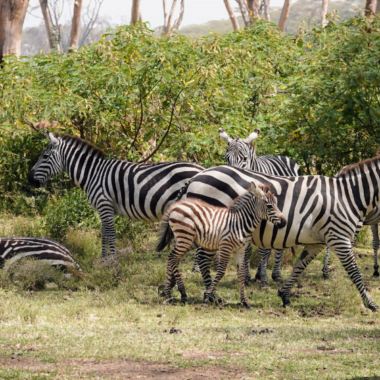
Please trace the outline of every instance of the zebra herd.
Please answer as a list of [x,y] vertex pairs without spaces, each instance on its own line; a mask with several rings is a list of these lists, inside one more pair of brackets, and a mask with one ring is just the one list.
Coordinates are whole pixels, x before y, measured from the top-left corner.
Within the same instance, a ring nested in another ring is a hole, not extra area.
[[[62,171],[66,172],[75,183],[85,191],[92,207],[99,212],[102,223],[102,256],[115,253],[115,237],[114,214],[122,215],[135,220],[153,222],[160,221],[164,217],[163,226],[169,226],[172,216],[170,206],[177,200],[181,199],[178,207],[187,203],[199,207],[197,230],[205,232],[206,225],[211,226],[210,220],[206,223],[207,208],[227,208],[230,214],[238,197],[245,198],[252,183],[266,186],[274,197],[272,207],[281,210],[283,220],[287,221],[286,226],[272,224],[270,218],[254,210],[256,216],[248,226],[243,216],[244,223],[226,223],[231,245],[229,253],[223,251],[219,259],[217,277],[213,283],[210,273],[210,266],[218,246],[210,246],[205,243],[207,239],[191,237],[199,246],[196,256],[206,288],[206,302],[223,273],[224,265],[234,247],[238,247],[239,279],[242,279],[241,249],[245,247],[245,278],[249,279],[249,257],[251,250],[248,240],[260,248],[259,252],[261,259],[257,276],[265,286],[267,260],[272,249],[276,249],[276,268],[272,277],[280,280],[279,267],[283,249],[304,244],[304,249],[294,266],[292,273],[278,291],[284,306],[288,305],[291,287],[306,267],[326,245],[335,252],[362,297],[364,304],[372,310],[378,309],[367,293],[352,251],[352,244],[358,228],[364,223],[375,225],[374,218],[366,222],[366,218],[377,211],[377,205],[380,201],[380,156],[346,167],[334,178],[319,176],[302,176],[298,165],[291,159],[281,156],[257,156],[252,142],[260,135],[258,129],[245,139],[232,139],[221,129],[220,136],[227,144],[226,161],[227,165],[206,169],[196,164],[184,162],[175,162],[152,164],[141,164],[112,159],[106,159],[101,151],[84,140],[74,137],[48,134],[49,143],[27,177],[32,185],[40,186]],[[177,255],[168,268],[165,289],[167,296],[176,279],[178,286],[182,286],[178,276],[178,257],[185,249],[176,241]],[[239,239],[237,231],[250,231],[249,238]],[[247,208],[238,209],[246,216]],[[174,235],[178,228],[172,225]]]

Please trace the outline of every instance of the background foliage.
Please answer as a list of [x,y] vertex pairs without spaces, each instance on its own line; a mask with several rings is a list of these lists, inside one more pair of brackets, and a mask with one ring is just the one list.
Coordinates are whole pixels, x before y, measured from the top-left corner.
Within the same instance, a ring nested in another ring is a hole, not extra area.
[[[225,145],[218,139],[218,128],[222,127],[233,136],[245,136],[259,126],[262,132],[257,142],[259,154],[282,154],[292,157],[302,166],[305,173],[332,175],[343,166],[373,156],[379,144],[379,71],[380,41],[378,37],[380,22],[377,16],[371,21],[359,15],[340,24],[333,13],[326,28],[300,28],[297,36],[286,35],[274,25],[261,21],[246,29],[224,34],[212,34],[198,38],[182,36],[158,37],[142,23],[135,27],[123,26],[111,31],[98,42],[67,55],[38,55],[20,60],[9,58],[0,73],[0,146],[2,153],[0,159],[1,207],[16,213],[42,213],[53,190],[57,199],[70,192],[62,201],[74,204],[78,201],[66,176],[62,175],[43,189],[30,189],[25,178],[46,142],[36,123],[42,120],[57,121],[52,131],[79,135],[105,150],[107,156],[136,161],[147,159],[153,152],[152,161],[183,160],[196,161],[207,167],[222,164]],[[56,212],[57,228],[73,225],[70,218],[57,222],[63,213]],[[28,201],[19,197],[20,191],[28,195]],[[84,208],[84,219],[90,220]]]

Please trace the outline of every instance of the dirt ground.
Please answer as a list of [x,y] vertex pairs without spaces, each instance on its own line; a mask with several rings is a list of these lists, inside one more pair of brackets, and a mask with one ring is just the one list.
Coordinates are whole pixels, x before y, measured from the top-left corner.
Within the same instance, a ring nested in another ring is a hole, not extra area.
[[188,380],[229,379],[233,380],[245,378],[245,374],[238,370],[224,369],[220,367],[199,367],[195,366],[188,368],[172,368],[169,363],[159,363],[143,361],[134,361],[126,359],[121,359],[98,361],[89,359],[79,360],[74,359],[68,360],[63,360],[57,363],[46,363],[31,359],[16,358],[14,359],[0,359],[0,366],[4,368],[12,368],[32,371],[41,375],[53,372],[57,374],[55,378],[76,379],[81,378],[110,379],[137,379]]

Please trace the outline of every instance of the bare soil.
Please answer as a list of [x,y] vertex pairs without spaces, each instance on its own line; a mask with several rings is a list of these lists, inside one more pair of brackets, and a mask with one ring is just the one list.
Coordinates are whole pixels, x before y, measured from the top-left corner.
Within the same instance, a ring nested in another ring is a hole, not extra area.
[[234,379],[242,379],[244,375],[243,371],[210,366],[206,367],[193,366],[189,368],[176,368],[172,367],[167,363],[159,363],[144,361],[135,361],[127,359],[118,359],[99,361],[88,359],[70,359],[60,361],[57,363],[45,363],[37,360],[24,358],[16,358],[14,359],[0,359],[0,366],[4,368],[10,368],[21,369],[36,372],[56,372],[58,380],[62,375],[65,379],[70,378],[74,379],[83,378],[120,379],[142,379],[183,380]]

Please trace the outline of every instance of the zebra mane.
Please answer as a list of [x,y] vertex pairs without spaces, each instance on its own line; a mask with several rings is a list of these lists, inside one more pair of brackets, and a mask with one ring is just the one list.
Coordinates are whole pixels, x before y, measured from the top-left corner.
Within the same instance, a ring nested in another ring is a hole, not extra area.
[[[255,195],[251,192],[250,188],[248,188],[246,193],[245,193],[234,200],[234,201],[229,208],[229,212],[235,213],[244,208],[248,201],[253,197],[255,197]],[[257,186],[262,189],[271,203],[274,203],[275,201],[273,194],[269,191],[269,187],[270,186],[261,184]]]
[[376,162],[380,162],[380,157],[376,155],[376,157],[364,160],[364,161],[357,163],[345,166],[338,172],[336,176],[340,177],[351,174],[358,174],[362,171],[365,170],[366,167],[370,167],[371,165],[372,164]]
[[65,134],[57,134],[56,137],[60,137],[63,141],[68,142],[76,141],[81,143],[82,146],[87,146],[91,148],[94,152],[98,153],[99,156],[104,159],[105,157],[105,155],[103,151],[102,150],[91,143],[77,136],[73,136]]

